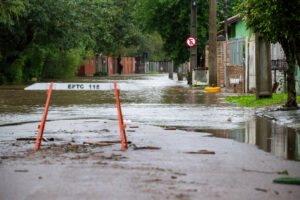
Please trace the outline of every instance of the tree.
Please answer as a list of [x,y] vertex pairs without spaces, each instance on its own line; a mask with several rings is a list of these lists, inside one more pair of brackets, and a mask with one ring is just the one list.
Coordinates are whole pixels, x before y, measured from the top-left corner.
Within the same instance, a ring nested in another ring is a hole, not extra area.
[[129,0],[125,1],[113,0],[57,0],[53,1],[37,0],[0,0],[0,84],[7,83],[12,83],[25,82],[29,80],[33,77],[41,78],[46,76],[52,78],[61,78],[75,75],[77,69],[80,65],[82,59],[88,56],[93,56],[94,52],[101,53],[108,55],[117,55],[119,49],[130,49],[131,54],[135,54],[138,50],[141,43],[145,43],[148,37],[144,37],[135,22],[135,8],[137,0]]
[[[149,32],[157,31],[162,37],[164,44],[164,48],[167,54],[171,59],[175,61],[175,64],[181,64],[189,59],[189,48],[184,41],[190,36],[190,1],[184,0],[145,0],[139,2],[139,22],[144,24],[141,26]],[[198,0],[197,7],[197,31],[198,35],[197,39],[198,49],[198,55],[203,58],[205,46],[208,38],[208,4],[206,0]]]
[[1,0],[0,3],[0,23],[2,23],[8,25],[13,25],[15,20],[15,18],[17,18],[21,15],[25,13],[25,6],[23,1],[21,0]]
[[[157,31],[162,37],[164,44],[164,48],[168,56],[178,64],[185,62],[189,59],[189,47],[186,46],[185,41],[190,35],[190,20],[191,8],[190,1],[184,0],[144,0],[138,2],[138,16],[137,18],[141,24],[142,28],[149,32]],[[197,0],[197,33],[198,58],[200,66],[203,65],[205,45],[208,40],[208,0]],[[237,5],[241,0],[230,0],[228,3],[228,13],[229,17],[235,14],[233,7]],[[224,19],[223,12],[224,5],[223,0],[218,0],[218,21],[222,21]]]
[[248,27],[251,27],[254,31],[259,33],[264,39],[266,41],[274,43],[279,42],[281,45],[284,51],[288,65],[287,79],[288,83],[288,98],[285,107],[289,109],[297,109],[295,82],[295,75],[296,57],[298,60],[298,66],[300,62],[300,1],[298,0],[245,0],[237,7],[244,19]]

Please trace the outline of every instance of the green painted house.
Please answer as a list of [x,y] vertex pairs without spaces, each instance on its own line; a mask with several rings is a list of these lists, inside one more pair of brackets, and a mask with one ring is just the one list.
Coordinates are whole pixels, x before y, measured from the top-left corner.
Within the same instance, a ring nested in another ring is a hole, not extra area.
[[[255,52],[254,49],[255,43],[251,29],[247,28],[245,23],[239,15],[235,15],[227,19],[228,28],[229,48],[229,56],[230,66],[245,66],[245,73],[240,75],[245,75],[245,79],[246,91],[244,92],[251,90],[251,88],[255,88],[255,69],[254,56]],[[284,74],[282,69],[287,65],[283,51],[280,44],[279,43],[275,44],[271,44],[271,49],[272,69],[278,71],[273,76],[274,81],[278,81],[283,78]],[[298,65],[295,72],[296,77],[296,89],[298,96],[300,93],[300,71]],[[225,21],[221,21],[219,25],[224,25]],[[278,76],[275,79],[274,76]]]
[[251,30],[249,29],[247,29],[246,25],[243,20],[240,20],[240,19],[237,15],[232,17],[233,19],[236,18],[239,20],[237,21],[232,20],[230,24],[229,22],[228,30],[229,34],[228,32],[229,39],[237,38],[241,38],[250,37],[251,35]]

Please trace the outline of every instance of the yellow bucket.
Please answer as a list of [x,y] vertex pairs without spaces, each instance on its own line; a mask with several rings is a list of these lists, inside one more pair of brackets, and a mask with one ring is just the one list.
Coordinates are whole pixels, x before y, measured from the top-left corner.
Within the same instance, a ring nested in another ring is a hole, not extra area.
[[205,92],[220,92],[221,90],[221,88],[219,87],[206,87],[205,90]]

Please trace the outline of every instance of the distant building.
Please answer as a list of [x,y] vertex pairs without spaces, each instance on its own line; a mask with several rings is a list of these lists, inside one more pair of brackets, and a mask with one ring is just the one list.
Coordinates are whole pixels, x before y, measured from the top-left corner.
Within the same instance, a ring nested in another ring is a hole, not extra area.
[[[234,92],[244,93],[255,92],[256,88],[255,56],[255,46],[254,33],[252,33],[250,29],[247,29],[245,22],[237,15],[236,15],[227,19],[228,27],[228,41],[225,41],[225,34],[224,30],[218,31],[217,44],[217,56],[218,78],[218,85]],[[279,43],[275,44],[271,44],[271,53],[273,76],[273,82],[279,82],[279,86],[276,92],[283,92],[285,89],[285,70],[287,69],[287,65],[284,53]],[[299,68],[296,66],[296,78],[297,82],[296,84],[298,95],[300,91],[300,77]],[[205,66],[208,67],[208,50],[209,46],[206,44],[206,59]],[[225,57],[225,42],[227,47]],[[224,20],[219,24],[224,25]]]

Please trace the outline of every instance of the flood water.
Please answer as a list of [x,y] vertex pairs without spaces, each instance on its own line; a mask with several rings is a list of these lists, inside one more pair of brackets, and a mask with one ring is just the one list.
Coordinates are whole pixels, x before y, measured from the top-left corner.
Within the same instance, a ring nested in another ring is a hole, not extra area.
[[[139,89],[131,90],[121,91],[120,98],[123,114],[125,122],[134,122],[167,127],[177,127],[187,130],[195,130],[201,132],[210,132],[213,136],[233,139],[245,143],[256,145],[260,148],[275,155],[286,159],[299,160],[299,134],[283,128],[276,127],[269,122],[259,118],[254,117],[255,109],[251,108],[242,108],[237,106],[231,105],[222,99],[233,94],[225,93],[205,93],[202,89],[197,87],[193,88],[189,87],[185,82],[179,82],[175,80],[169,80],[167,74],[160,74],[158,75],[131,75],[113,76],[105,78],[80,78],[66,81],[96,83],[113,83],[115,80],[118,83],[125,83],[130,87],[134,87]],[[47,120],[51,121],[69,119],[113,119],[117,120],[117,111],[115,103],[115,96],[114,91],[59,91],[55,90],[52,94],[50,107]],[[46,91],[38,91],[24,90],[25,86],[0,86],[0,132],[2,127],[12,126],[16,124],[29,123],[35,123],[40,121],[43,114],[46,97]]]

